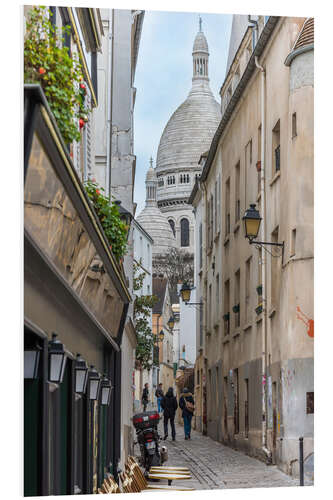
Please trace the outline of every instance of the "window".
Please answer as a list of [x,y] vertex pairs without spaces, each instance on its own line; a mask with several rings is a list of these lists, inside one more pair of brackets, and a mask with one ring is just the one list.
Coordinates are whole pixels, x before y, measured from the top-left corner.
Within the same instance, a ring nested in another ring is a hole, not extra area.
[[260,170],[261,172],[261,123],[260,126],[258,128],[258,143],[257,162],[256,166],[257,168],[257,173],[258,189],[258,193],[260,192],[261,186],[261,175]]
[[278,121],[273,129],[272,134],[273,159],[272,161],[273,167],[273,175],[279,171],[280,171],[280,120],[278,120]]
[[238,222],[240,219],[240,162],[236,165],[235,176],[235,222]]
[[213,235],[214,219],[214,215],[213,208],[214,202],[213,193],[210,198],[210,236],[209,246],[212,247],[213,243]]
[[225,204],[225,236],[227,236],[230,232],[230,178],[226,181],[226,185]]
[[[279,263],[280,259],[272,255],[271,258],[271,307],[274,308],[277,306],[277,302],[279,294]],[[279,231],[278,227],[271,233],[271,241],[274,243],[278,243]]]
[[218,180],[217,199],[217,231],[219,234],[220,230],[221,210],[221,182],[220,173],[218,176]]
[[214,201],[214,235],[218,234],[217,233],[217,209],[218,187],[217,180],[215,183]]
[[188,219],[184,218],[182,218],[180,223],[181,237],[181,247],[188,247],[189,245],[189,223]]
[[234,369],[234,434],[238,434],[239,432],[239,395],[238,374],[238,369]]
[[175,224],[173,220],[171,219],[168,220],[168,221],[171,228],[174,236],[175,236],[176,232],[175,234]]
[[295,111],[292,115],[292,138],[296,137],[297,135],[297,122],[296,113]]
[[209,288],[209,297],[208,314],[208,325],[209,331],[211,331],[212,323],[212,286],[210,283]]
[[224,423],[224,428],[225,438],[228,432],[228,417],[227,419],[228,413],[228,409],[227,405],[228,399],[228,378],[226,377],[224,377],[224,387],[223,395],[224,395],[223,399],[223,403]]
[[202,267],[202,234],[202,223],[200,223],[199,228],[199,269],[203,268]]
[[306,414],[314,414],[314,392],[307,392],[306,395]]
[[161,177],[158,181],[158,186],[160,187],[164,186],[164,179],[162,178]]
[[229,279],[225,281],[224,286],[224,317],[223,315],[224,323],[224,334],[227,335],[230,333],[230,283]]
[[245,392],[244,411],[244,417],[245,423],[244,421],[245,434],[245,438],[248,438],[249,428],[249,410],[248,406],[249,396],[249,381],[247,377],[245,380],[244,378],[245,386]]
[[245,271],[246,275],[245,276],[245,310],[246,322],[249,322],[251,318],[251,311],[250,296],[251,276],[251,256],[246,262]]
[[291,233],[291,245],[290,256],[294,256],[296,252],[295,253],[296,245],[296,228],[294,228]]
[[220,303],[219,305],[220,299],[220,294],[219,285],[220,287],[219,280],[219,274],[217,274],[216,279],[216,300],[215,313],[215,317],[216,321],[218,321],[219,311]]
[[235,312],[235,328],[238,328],[240,325],[240,269],[238,269],[235,274],[235,286],[234,293],[235,291],[234,300],[234,306],[237,307],[238,305],[238,311]]

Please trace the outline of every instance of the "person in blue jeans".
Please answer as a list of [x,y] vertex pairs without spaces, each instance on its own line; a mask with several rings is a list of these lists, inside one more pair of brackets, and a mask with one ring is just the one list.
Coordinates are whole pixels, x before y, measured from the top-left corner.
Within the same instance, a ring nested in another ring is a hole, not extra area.
[[156,390],[155,395],[157,399],[158,411],[159,414],[162,410],[161,403],[164,396],[164,394],[162,388],[162,383],[159,383],[159,384]]
[[179,406],[182,410],[182,415],[184,423],[184,427],[185,439],[186,440],[190,439],[191,435],[191,421],[193,416],[194,410],[194,400],[192,395],[188,389],[184,388],[179,401]]

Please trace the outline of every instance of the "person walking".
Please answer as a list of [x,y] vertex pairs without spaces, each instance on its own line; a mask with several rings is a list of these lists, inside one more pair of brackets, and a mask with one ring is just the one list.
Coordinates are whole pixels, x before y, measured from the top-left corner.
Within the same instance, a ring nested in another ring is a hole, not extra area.
[[168,436],[168,421],[170,420],[171,431],[172,435],[172,440],[175,441],[176,435],[174,419],[175,419],[175,414],[178,407],[177,399],[174,395],[172,386],[167,391],[166,395],[162,398],[161,405],[164,411],[164,440],[166,440]]
[[179,401],[179,406],[182,410],[182,415],[184,423],[184,427],[185,439],[186,440],[190,439],[191,431],[191,421],[193,416],[194,410],[194,400],[192,395],[190,391],[186,388],[184,388]]
[[158,413],[162,412],[161,411],[161,402],[164,396],[164,394],[162,388],[162,383],[159,383],[155,393],[156,399],[157,397]]
[[145,413],[148,404],[149,398],[149,393],[148,384],[147,382],[144,386],[143,392],[142,395],[142,400],[143,410]]

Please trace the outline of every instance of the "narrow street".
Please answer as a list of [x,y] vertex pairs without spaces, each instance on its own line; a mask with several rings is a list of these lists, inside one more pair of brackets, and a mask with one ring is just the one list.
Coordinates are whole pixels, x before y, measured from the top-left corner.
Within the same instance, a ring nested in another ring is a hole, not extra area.
[[[185,486],[195,488],[196,490],[203,489],[261,488],[266,487],[276,487],[299,486],[299,480],[290,477],[282,472],[275,466],[267,466],[262,462],[243,453],[232,449],[196,431],[192,430],[190,441],[185,441],[182,426],[176,424],[176,442],[172,441],[170,437],[160,444],[166,444],[168,451],[168,460],[166,466],[186,466],[191,470],[192,480],[174,482],[174,486]],[[159,430],[161,437],[163,434],[162,420],[159,425]],[[138,447],[135,447],[135,455],[139,454]],[[310,486],[310,482],[305,480],[305,485]]]

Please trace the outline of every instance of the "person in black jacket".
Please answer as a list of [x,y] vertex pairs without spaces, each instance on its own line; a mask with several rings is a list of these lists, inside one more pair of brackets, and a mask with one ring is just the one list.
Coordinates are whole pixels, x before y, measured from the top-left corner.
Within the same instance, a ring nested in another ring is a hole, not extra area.
[[188,389],[184,388],[179,401],[179,406],[182,410],[182,415],[184,422],[184,426],[185,440],[190,439],[191,431],[191,421],[193,416],[194,410],[194,400],[192,395]]
[[155,395],[157,399],[158,411],[159,414],[161,411],[161,402],[164,395],[162,388],[162,383],[159,383],[159,384],[156,390]]
[[145,412],[148,404],[149,398],[149,394],[148,383],[146,383],[144,387],[142,395],[142,399],[143,411]]
[[166,440],[168,436],[168,421],[170,420],[171,429],[172,435],[172,440],[175,441],[176,434],[175,427],[174,418],[175,420],[175,414],[178,407],[177,400],[173,393],[173,389],[174,388],[170,387],[165,395],[162,400],[161,405],[164,411],[164,440]]

